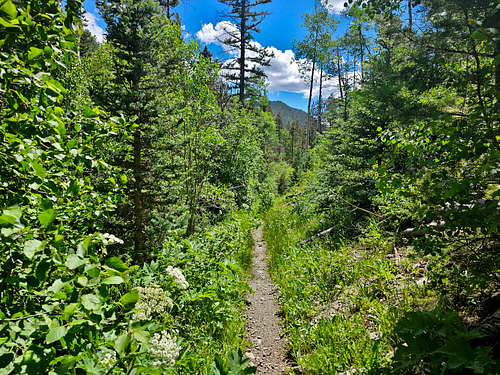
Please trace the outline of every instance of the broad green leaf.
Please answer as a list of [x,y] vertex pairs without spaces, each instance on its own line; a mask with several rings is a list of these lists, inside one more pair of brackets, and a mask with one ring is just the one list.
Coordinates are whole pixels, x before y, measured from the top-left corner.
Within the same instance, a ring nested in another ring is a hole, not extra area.
[[22,215],[22,211],[20,207],[16,206],[13,206],[3,211],[3,214],[14,217],[16,220],[16,221],[20,220],[20,219]]
[[82,301],[82,305],[88,310],[99,310],[100,306],[100,300],[98,296],[94,294],[86,294],[88,295],[83,295],[81,299]]
[[471,36],[473,39],[480,40],[486,40],[488,39],[488,35],[487,35],[483,32],[479,30],[474,31]]
[[17,10],[15,6],[12,2],[11,0],[0,0],[0,12],[7,16],[11,19],[15,18],[17,15]]
[[71,366],[72,367],[73,367],[78,358],[70,355],[66,355],[66,356],[55,359],[61,364],[56,368],[56,374],[60,375],[64,375],[70,373]]
[[52,48],[48,47],[50,46],[45,46],[43,50],[44,54],[44,55],[46,58],[50,58],[52,56],[53,52]]
[[95,110],[87,106],[86,106],[83,111],[83,116],[87,118],[95,118],[99,116],[97,110]]
[[107,266],[111,268],[120,272],[123,272],[128,270],[129,269],[128,267],[120,258],[116,257],[111,257],[113,258],[108,258],[105,263]]
[[86,287],[88,284],[88,278],[84,276],[81,276],[77,278],[77,281],[81,286]]
[[138,367],[137,370],[136,374],[139,375],[160,375],[164,374],[163,370],[155,368],[149,367]]
[[64,308],[64,311],[63,316],[65,320],[69,320],[69,319],[74,313],[76,311],[80,304],[78,303],[71,303]]
[[164,373],[163,370],[155,368],[149,367],[138,367],[137,370],[136,374],[139,375],[161,375]]
[[131,291],[125,294],[125,295],[121,297],[120,302],[121,304],[126,305],[131,304],[135,304],[138,300],[139,298],[138,291],[134,289],[134,290]]
[[71,270],[75,269],[87,263],[87,260],[82,258],[77,255],[73,254],[72,254],[70,255],[69,255],[66,261],[65,265]]
[[31,260],[32,259],[33,259],[35,253],[42,247],[43,243],[38,240],[34,239],[26,242],[24,246],[23,251],[27,258]]
[[141,343],[146,344],[148,344],[150,341],[150,335],[147,331],[141,330],[135,330],[134,329],[133,334],[134,339]]
[[22,214],[22,210],[17,206],[13,206],[3,211],[2,215],[0,215],[0,225],[13,225],[18,221],[20,220]]
[[61,278],[54,281],[54,282],[48,290],[54,293],[58,293],[66,284],[67,283],[62,282]]
[[93,278],[97,278],[99,276],[100,272],[99,268],[98,267],[95,267],[91,268],[86,271],[89,277]]
[[56,217],[56,213],[54,209],[49,209],[44,211],[38,215],[38,218],[42,226],[46,228],[50,226],[52,224]]
[[32,159],[31,163],[30,163],[34,171],[37,176],[43,179],[44,178],[47,176],[47,172],[43,166],[36,161]]
[[125,352],[130,343],[131,339],[131,336],[128,332],[127,334],[123,334],[117,338],[117,339],[114,346],[119,355],[121,356],[126,353]]
[[12,216],[4,214],[0,215],[0,225],[14,225],[16,221],[16,218]]
[[107,278],[102,281],[102,284],[109,285],[115,285],[122,284],[124,281],[122,277],[118,276],[113,276]]
[[46,337],[46,343],[49,344],[59,340],[66,335],[67,330],[66,327],[58,327],[54,328],[51,328],[48,333]]
[[28,60],[32,60],[36,58],[42,54],[43,52],[43,50],[35,47],[31,47],[28,53]]

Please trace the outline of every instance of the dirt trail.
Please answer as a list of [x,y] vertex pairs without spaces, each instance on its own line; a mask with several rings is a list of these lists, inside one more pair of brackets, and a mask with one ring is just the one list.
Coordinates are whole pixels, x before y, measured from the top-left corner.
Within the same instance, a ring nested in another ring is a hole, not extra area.
[[263,227],[261,226],[254,232],[253,236],[255,245],[253,255],[253,262],[252,279],[249,284],[255,293],[248,295],[248,300],[249,304],[246,310],[247,324],[247,339],[254,345],[247,351],[246,355],[257,368],[257,375],[280,375],[285,373],[286,357],[285,340],[281,335],[278,315],[279,311],[275,296],[276,292],[267,268],[268,263],[266,249],[266,245],[263,239]]

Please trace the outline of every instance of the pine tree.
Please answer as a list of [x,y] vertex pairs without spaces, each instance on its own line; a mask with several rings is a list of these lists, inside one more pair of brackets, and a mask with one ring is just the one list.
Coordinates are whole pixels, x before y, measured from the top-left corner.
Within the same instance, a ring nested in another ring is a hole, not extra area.
[[[168,23],[156,1],[150,0],[98,0],[97,4],[107,25],[107,39],[112,45],[114,52],[113,60],[115,81],[111,83],[109,90],[112,94],[114,100],[108,103],[105,108],[114,113],[120,113],[137,124],[132,137],[131,145],[123,145],[131,148],[124,151],[125,160],[130,160],[126,167],[132,169],[132,177],[129,181],[129,193],[132,199],[131,210],[133,214],[134,248],[137,260],[141,261],[147,257],[145,245],[146,241],[144,233],[147,218],[148,198],[146,191],[147,179],[150,173],[147,158],[152,136],[151,123],[157,116],[158,109],[154,106],[155,99],[158,94],[155,85],[150,83],[152,72],[161,69],[165,70],[169,69],[165,61],[165,67],[157,66],[157,59],[162,50],[168,48],[162,43],[168,43],[166,38],[157,38],[157,35],[162,35],[168,32]],[[175,58],[173,52],[170,58]]]
[[173,14],[171,11],[174,7],[178,6],[180,2],[180,0],[160,0],[159,2],[161,6],[165,9],[167,17],[170,19]]
[[85,29],[82,33],[80,37],[80,55],[83,57],[89,56],[91,54],[99,47],[99,44],[94,36],[89,31]]
[[252,42],[254,38],[254,33],[260,32],[259,27],[268,12],[254,10],[258,6],[271,2],[273,0],[218,0],[222,3],[232,8],[226,16],[230,18],[236,25],[236,30],[226,30],[226,36],[223,41],[226,45],[239,51],[239,58],[230,60],[224,65],[225,75],[226,80],[232,83],[234,88],[238,89],[239,100],[243,104],[248,96],[246,92],[249,86],[259,85],[266,76],[261,66],[269,66],[272,55],[268,50]]

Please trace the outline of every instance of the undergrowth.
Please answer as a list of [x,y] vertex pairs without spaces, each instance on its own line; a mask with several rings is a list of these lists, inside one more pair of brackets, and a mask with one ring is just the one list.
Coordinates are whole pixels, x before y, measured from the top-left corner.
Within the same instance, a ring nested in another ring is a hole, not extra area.
[[[134,274],[132,282],[139,286],[153,286],[162,288],[173,301],[172,308],[165,314],[155,316],[147,323],[149,330],[175,332],[181,349],[174,366],[165,368],[162,373],[171,374],[224,374],[224,368],[227,364],[243,368],[245,364],[241,354],[246,345],[245,340],[243,308],[246,295],[249,291],[247,280],[251,265],[251,254],[253,247],[252,233],[257,221],[248,213],[232,214],[232,216],[220,224],[204,232],[185,240],[174,238],[168,239],[154,261],[145,265]],[[180,269],[189,285],[185,290],[173,289],[167,270],[168,266]]]
[[467,331],[456,313],[440,311],[438,293],[431,288],[428,280],[427,265],[437,259],[418,255],[409,247],[395,252],[393,239],[384,235],[375,222],[367,223],[365,232],[355,240],[347,241],[338,237],[335,233],[309,241],[304,241],[319,228],[319,219],[304,206],[299,193],[277,201],[265,217],[265,237],[270,255],[270,271],[280,291],[285,333],[288,337],[290,355],[296,363],[290,369],[290,374],[394,374],[494,373],[489,347],[471,347],[472,340],[481,336],[477,331]]

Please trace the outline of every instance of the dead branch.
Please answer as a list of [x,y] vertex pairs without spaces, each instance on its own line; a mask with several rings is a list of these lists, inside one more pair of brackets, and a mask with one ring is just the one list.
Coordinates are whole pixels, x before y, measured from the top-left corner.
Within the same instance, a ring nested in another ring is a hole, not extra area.
[[332,227],[316,234],[305,240],[301,242],[300,242],[299,246],[303,246],[317,238],[320,237],[327,235],[333,231],[336,227]]

